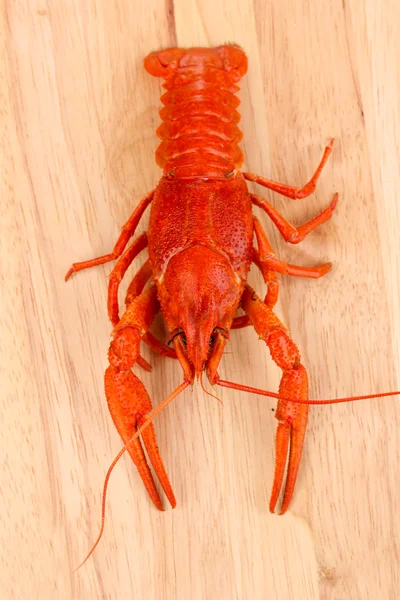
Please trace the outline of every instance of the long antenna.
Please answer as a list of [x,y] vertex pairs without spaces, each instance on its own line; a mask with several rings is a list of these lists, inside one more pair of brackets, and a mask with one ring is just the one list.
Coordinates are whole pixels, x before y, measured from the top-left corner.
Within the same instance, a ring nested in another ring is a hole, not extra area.
[[349,402],[354,401],[400,395],[400,391],[396,391],[373,394],[347,397],[332,399],[317,400],[303,399],[296,399],[282,396],[276,393],[232,382],[225,380],[219,379],[215,382],[220,386],[251,393],[283,400],[299,404],[318,405],[325,405]]
[[137,430],[127,443],[119,452],[112,462],[107,472],[104,482],[102,496],[101,523],[100,531],[96,540],[89,552],[85,558],[74,571],[75,572],[83,566],[92,554],[99,543],[104,531],[105,519],[106,497],[109,480],[112,472],[117,463],[126,450],[128,450],[132,444],[149,425],[160,412],[189,385],[189,381],[184,381],[170,394],[149,414],[147,419]]

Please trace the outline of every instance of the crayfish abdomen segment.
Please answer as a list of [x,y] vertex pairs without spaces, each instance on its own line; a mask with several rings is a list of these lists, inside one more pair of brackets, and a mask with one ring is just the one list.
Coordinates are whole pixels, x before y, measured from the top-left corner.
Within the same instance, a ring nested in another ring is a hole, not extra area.
[[161,99],[165,107],[159,112],[164,124],[157,130],[158,136],[163,140],[156,153],[157,164],[163,169],[165,175],[170,174],[182,178],[204,177],[215,178],[223,177],[241,167],[243,163],[243,154],[238,145],[242,135],[237,125],[240,119],[240,114],[236,109],[240,102],[235,95],[240,89],[236,84],[247,71],[247,59],[245,54],[238,46],[222,46],[214,49],[203,48],[175,49],[152,53],[145,60],[145,68],[152,74],[166,80],[163,86],[167,91]]

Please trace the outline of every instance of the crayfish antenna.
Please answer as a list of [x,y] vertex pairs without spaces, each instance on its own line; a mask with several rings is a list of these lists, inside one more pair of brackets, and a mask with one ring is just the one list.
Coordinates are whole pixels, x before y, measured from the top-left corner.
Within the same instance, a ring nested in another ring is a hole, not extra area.
[[210,395],[208,396],[215,398],[223,407],[223,401],[219,397],[212,393],[206,390],[203,383],[202,376],[202,372],[200,375],[200,383],[201,387],[205,394]]
[[115,466],[130,444],[132,442],[138,437],[138,432],[136,432],[129,442],[122,448],[118,454],[114,459],[109,468],[106,475],[103,487],[102,498],[101,521],[101,525],[99,533],[97,538],[84,560],[74,569],[74,573],[78,571],[86,562],[93,553],[100,541],[104,531],[105,521],[105,511],[106,497],[108,485],[109,480],[112,472]]
[[[287,511],[293,494],[299,466],[307,421],[308,405],[323,405],[341,403],[376,398],[400,395],[400,391],[373,394],[339,398],[326,400],[310,400],[306,397],[295,398],[224,380],[218,379],[214,382],[221,386],[278,399],[276,417],[279,421],[276,438],[276,458],[274,479],[269,506],[270,512],[274,512],[280,495],[284,477],[287,459],[289,455],[283,499],[279,515],[283,515]],[[295,413],[295,418],[288,419],[287,413],[292,413],[295,405],[307,405],[305,406],[297,406]],[[287,387],[284,374],[280,389]],[[300,374],[299,366],[296,371]],[[299,387],[292,388],[296,391]]]
[[147,418],[121,450],[119,452],[112,462],[107,472],[104,482],[102,495],[101,524],[100,530],[97,538],[86,557],[74,570],[74,572],[78,571],[87,561],[93,553],[100,541],[104,531],[105,521],[106,496],[110,477],[113,470],[119,460],[140,435],[152,422],[157,415],[175,398],[189,385],[189,381],[184,381],[170,394],[149,414]]
[[342,403],[370,399],[400,395],[400,391],[393,391],[373,394],[338,398],[332,399],[313,400],[311,399],[296,399],[282,396],[277,393],[256,388],[232,382],[226,380],[218,379],[215,383],[223,387],[237,390],[282,400],[300,404],[315,405],[326,405]]

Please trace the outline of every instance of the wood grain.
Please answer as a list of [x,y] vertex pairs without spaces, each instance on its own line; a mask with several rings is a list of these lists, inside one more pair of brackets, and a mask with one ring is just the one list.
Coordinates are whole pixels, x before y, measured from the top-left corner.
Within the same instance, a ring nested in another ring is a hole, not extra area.
[[[159,442],[177,496],[178,508],[159,514],[151,504],[130,461],[124,457],[112,476],[104,537],[91,560],[76,574],[72,573],[98,534],[100,494],[106,468],[122,445],[107,411],[102,382],[110,333],[106,312],[107,266],[87,271],[65,284],[62,278],[71,262],[109,252],[121,226],[141,197],[155,185],[161,174],[154,161],[160,87],[141,67],[147,52],[167,46],[216,45],[233,40],[247,51],[250,67],[241,92],[246,168],[283,182],[302,185],[312,173],[327,139],[337,138],[333,154],[313,197],[296,203],[261,190],[291,222],[300,224],[327,205],[335,190],[341,195],[335,217],[297,247],[286,246],[263,215],[258,213],[281,259],[308,266],[332,260],[334,270],[319,282],[283,277],[277,313],[289,327],[310,373],[311,397],[323,398],[396,389],[400,386],[399,230],[400,148],[399,3],[395,0],[333,1],[283,0],[279,2],[187,0],[121,2],[65,0],[3,0],[1,16],[1,291],[2,514],[0,531],[2,598],[179,600],[271,598],[320,600],[396,599],[400,598],[399,398],[313,408],[296,493],[289,513],[281,518],[269,514],[267,506],[274,471],[274,401],[219,389],[224,408],[197,387],[184,393],[156,420]],[[276,391],[279,377],[266,348],[250,330],[234,333],[220,370],[221,376]],[[156,404],[181,380],[178,364],[152,356],[153,374],[142,376]],[[262,283],[251,275],[261,293]]]

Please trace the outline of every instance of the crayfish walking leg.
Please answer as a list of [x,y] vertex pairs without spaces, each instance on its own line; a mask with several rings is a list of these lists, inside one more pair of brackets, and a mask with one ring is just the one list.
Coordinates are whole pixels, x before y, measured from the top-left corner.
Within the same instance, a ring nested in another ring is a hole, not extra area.
[[[105,373],[105,391],[110,412],[114,423],[124,443],[128,443],[132,436],[144,422],[146,416],[152,409],[152,403],[143,383],[131,370],[138,358],[141,339],[147,332],[159,309],[155,284],[152,284],[130,303],[114,331],[114,338],[110,346],[108,355],[110,364]],[[172,507],[176,506],[176,501],[157,446],[154,426],[151,422],[141,435],[151,462],[163,489]],[[145,486],[151,498],[158,509],[163,510],[162,504],[146,459],[140,438],[128,446],[128,451],[139,472]]]
[[245,179],[256,183],[289,198],[296,200],[305,198],[312,194],[315,191],[317,182],[332,150],[334,139],[331,139],[324,151],[323,156],[315,172],[309,182],[307,183],[301,188],[273,181],[259,175],[250,173],[242,173]]
[[[246,285],[242,297],[242,306],[252,323],[260,338],[264,340],[269,348],[273,359],[284,372],[280,383],[279,394],[284,397],[304,400],[308,399],[308,383],[306,370],[300,361],[300,354],[298,348],[290,338],[285,327],[273,312],[255,293],[250,286]],[[269,509],[274,512],[282,486],[288,451],[289,449],[289,460],[283,500],[280,513],[285,513],[290,503],[294,489],[301,457],[308,416],[308,405],[296,403],[281,399],[277,404],[276,417],[279,421],[276,438],[276,459],[274,480]]]
[[152,190],[142,199],[123,227],[120,235],[111,253],[78,263],[73,263],[71,267],[65,276],[65,282],[69,279],[72,274],[82,270],[96,266],[105,264],[114,260],[121,256],[129,240],[134,234],[138,224],[146,209],[153,200],[154,190]]

